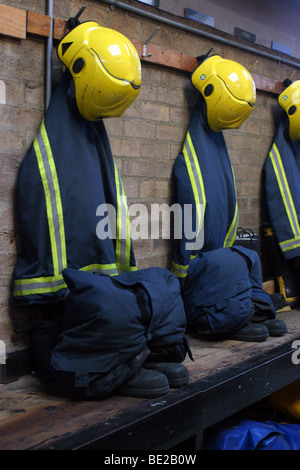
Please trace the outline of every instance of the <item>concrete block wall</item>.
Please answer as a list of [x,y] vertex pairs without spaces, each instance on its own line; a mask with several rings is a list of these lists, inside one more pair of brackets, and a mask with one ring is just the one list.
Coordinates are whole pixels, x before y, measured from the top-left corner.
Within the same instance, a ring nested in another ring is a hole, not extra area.
[[[133,203],[144,203],[150,210],[151,204],[172,203],[172,171],[174,161],[182,146],[198,93],[191,85],[188,73],[170,68],[142,62],[142,89],[137,99],[121,118],[105,121],[114,157],[121,174],[129,206]],[[12,274],[18,250],[18,232],[15,218],[14,197],[19,166],[38,128],[44,113],[45,40],[30,36],[23,40],[0,36],[0,221],[0,339],[5,341],[8,349],[19,347],[27,328],[29,312],[11,307],[11,288]],[[250,227],[255,231],[259,231],[260,195],[260,179],[262,167],[272,142],[278,106],[276,95],[258,90],[256,106],[252,114],[239,130],[224,132],[235,175],[240,216],[240,225]],[[242,63],[249,69],[258,60],[255,73],[281,81],[290,76],[293,68],[239,49],[202,38],[165,25],[158,25],[152,20],[126,12],[118,8],[112,9],[98,1],[88,0],[81,20],[94,20],[105,26],[118,30],[131,39],[146,41],[156,27],[161,27],[151,42],[162,47],[196,56],[205,53],[213,46],[215,53]],[[152,239],[134,240],[135,252],[139,268],[158,266],[169,268],[172,247],[169,241],[161,238]],[[54,17],[65,20],[77,13],[83,2],[68,0],[54,1]],[[26,1],[0,0],[1,3],[46,14],[46,0]],[[63,71],[57,58],[55,42],[53,57],[53,85],[57,84]],[[156,9],[131,0],[126,2],[157,14]],[[298,69],[293,79],[299,79]],[[162,14],[173,19],[169,13]]]

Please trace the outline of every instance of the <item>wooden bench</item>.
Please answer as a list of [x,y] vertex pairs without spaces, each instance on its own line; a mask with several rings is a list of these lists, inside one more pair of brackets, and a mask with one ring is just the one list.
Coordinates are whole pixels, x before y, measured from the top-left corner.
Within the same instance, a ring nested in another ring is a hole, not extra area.
[[288,327],[288,333],[279,338],[271,337],[260,343],[241,342],[228,339],[222,341],[197,339],[189,337],[194,363],[187,357],[185,364],[189,370],[191,378],[190,383],[165,395],[155,399],[139,399],[114,395],[103,400],[86,402],[71,401],[62,394],[56,384],[42,385],[33,375],[27,375],[12,383],[0,385],[0,450],[53,449],[69,450],[74,449],[131,450],[170,449],[188,441],[192,449],[201,449],[202,445],[203,431],[210,426],[256,402],[288,384],[300,378],[300,350],[296,349],[300,341],[300,310],[293,309],[289,312],[279,313],[277,317],[284,320]]

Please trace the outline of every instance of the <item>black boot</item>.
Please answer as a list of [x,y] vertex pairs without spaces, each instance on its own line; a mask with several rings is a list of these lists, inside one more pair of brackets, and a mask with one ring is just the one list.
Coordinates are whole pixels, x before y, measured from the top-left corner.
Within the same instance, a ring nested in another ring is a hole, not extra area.
[[181,342],[174,344],[158,346],[154,346],[151,344],[147,344],[150,350],[150,354],[147,359],[147,362],[154,363],[167,363],[165,362],[179,363],[184,362],[187,353],[191,360],[193,360],[192,353],[190,349],[188,341],[186,337],[184,336]]
[[253,342],[260,342],[266,340],[269,336],[269,332],[266,326],[261,323],[251,323],[251,322],[239,329],[229,334],[229,338],[240,341]]
[[261,324],[266,326],[268,330],[270,336],[275,336],[273,337],[281,336],[286,333],[287,333],[288,330],[286,325],[284,321],[276,319],[266,319],[268,320],[264,320]]
[[170,389],[168,380],[166,376],[160,372],[152,370],[148,370],[141,368],[138,372],[121,387],[116,391],[116,393],[123,396],[127,396],[141,398],[154,398],[168,393]]
[[272,293],[274,294],[269,294],[269,296],[271,299],[274,306],[276,312],[279,311],[285,307],[286,307],[286,302],[284,296],[280,293]]
[[[284,321],[276,319],[272,311],[266,309],[260,308],[259,304],[255,299],[254,303],[256,310],[251,320],[252,323],[256,325],[261,325],[266,327],[268,331],[270,336],[281,336],[287,332],[287,327]],[[261,303],[261,308],[263,305]]]
[[163,373],[167,377],[169,384],[170,388],[177,388],[182,386],[188,383],[190,379],[188,370],[183,364],[167,362],[165,363],[149,363],[146,361],[143,365],[144,368]]

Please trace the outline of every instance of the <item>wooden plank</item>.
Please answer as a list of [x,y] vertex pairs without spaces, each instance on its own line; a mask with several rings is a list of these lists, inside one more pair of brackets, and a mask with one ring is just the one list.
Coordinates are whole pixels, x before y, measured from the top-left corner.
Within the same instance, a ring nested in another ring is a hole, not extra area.
[[[50,33],[50,29],[51,19],[49,16],[30,11],[27,11],[27,32],[34,35],[42,37],[49,37]],[[66,32],[66,21],[58,19],[53,19],[53,38],[59,40],[63,37]]]
[[270,78],[269,78],[252,73],[251,73],[257,89],[278,94],[282,93],[283,87],[283,82]]
[[12,7],[6,5],[0,4],[0,34],[20,39],[26,39],[26,11],[18,8]]
[[269,294],[274,294],[275,292],[275,280],[270,280],[262,283],[263,289],[263,290]]
[[181,69],[187,71],[191,72],[194,71],[198,64],[198,61],[196,57],[188,55],[189,54],[182,53],[181,56]]
[[66,21],[58,19],[54,19],[53,24],[53,35],[54,39],[61,40],[61,39],[66,33],[67,32],[66,27]]
[[43,15],[32,11],[28,11],[27,14],[27,32],[35,35],[45,37],[49,37],[50,33],[50,30],[51,20],[49,16]]

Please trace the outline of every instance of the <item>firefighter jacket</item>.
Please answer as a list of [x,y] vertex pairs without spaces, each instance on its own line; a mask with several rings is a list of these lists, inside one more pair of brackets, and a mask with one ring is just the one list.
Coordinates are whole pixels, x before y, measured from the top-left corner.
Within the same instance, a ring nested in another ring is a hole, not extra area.
[[[78,398],[101,398],[113,392],[138,371],[150,352],[156,348],[183,345],[185,341],[185,333],[186,319],[178,279],[168,270],[161,268],[151,268],[125,273],[115,276],[96,274],[68,268],[62,273],[70,290],[66,296],[66,306],[63,319],[63,331],[56,346],[52,351],[51,362],[56,379],[62,386],[64,390]],[[185,353],[181,359],[185,359]]]
[[268,155],[264,166],[265,188],[266,202],[269,218],[280,248],[283,255],[286,260],[300,256],[300,228],[299,224],[300,216],[300,141],[291,141],[288,134],[288,124],[286,115],[283,111],[278,123],[271,149]]
[[[181,212],[178,218],[179,226],[174,228],[175,247],[171,269],[182,281],[186,277],[191,256],[196,256],[199,252],[210,251],[218,248],[231,246],[235,239],[238,216],[234,176],[225,141],[222,132],[214,132],[210,130],[203,117],[203,98],[200,96],[193,113],[192,117],[182,150],[175,161],[174,169],[175,191],[175,202],[181,207]],[[178,235],[175,230],[179,230]]]
[[[62,273],[67,267],[116,275],[121,272],[136,269],[130,234],[127,206],[121,179],[114,161],[105,127],[102,120],[96,123],[85,120],[71,109],[68,103],[68,92],[71,75],[66,72],[53,97],[35,138],[22,163],[17,185],[17,210],[22,246],[14,271],[14,302],[22,305],[47,303],[62,299],[66,291],[66,286]],[[106,225],[106,220],[113,221],[104,229],[108,234],[99,236],[99,224]]]

